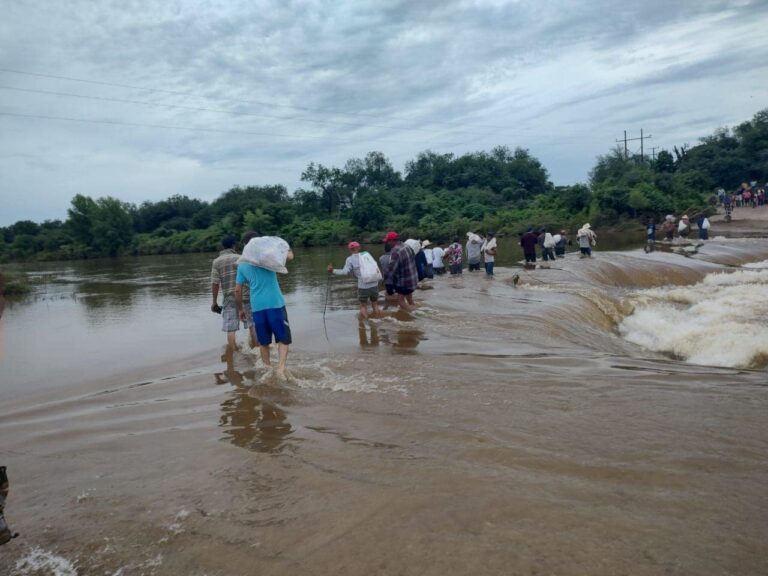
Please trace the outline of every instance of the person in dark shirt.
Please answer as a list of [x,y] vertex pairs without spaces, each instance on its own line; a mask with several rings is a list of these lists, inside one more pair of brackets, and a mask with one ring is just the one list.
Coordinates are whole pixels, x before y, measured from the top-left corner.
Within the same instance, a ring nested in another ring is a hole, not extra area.
[[412,295],[418,283],[418,274],[413,251],[399,240],[399,236],[396,232],[390,231],[384,236],[384,243],[392,245],[389,263],[387,270],[383,271],[386,290],[388,295],[397,294],[400,307],[406,310],[410,310],[415,305]]
[[523,249],[526,264],[530,263],[535,264],[536,260],[536,247],[538,243],[538,236],[532,227],[529,227],[527,232],[521,236],[520,244]]

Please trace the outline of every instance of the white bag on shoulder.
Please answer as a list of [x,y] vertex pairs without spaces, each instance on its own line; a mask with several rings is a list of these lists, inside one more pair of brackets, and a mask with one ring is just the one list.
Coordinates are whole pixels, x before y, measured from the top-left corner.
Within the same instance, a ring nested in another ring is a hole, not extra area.
[[365,283],[371,283],[381,281],[383,278],[381,272],[377,263],[371,254],[365,251],[364,251],[359,253],[360,278]]
[[244,262],[279,273],[284,274],[288,272],[285,265],[290,247],[286,241],[278,237],[265,236],[252,238],[245,247],[241,256],[237,262]]

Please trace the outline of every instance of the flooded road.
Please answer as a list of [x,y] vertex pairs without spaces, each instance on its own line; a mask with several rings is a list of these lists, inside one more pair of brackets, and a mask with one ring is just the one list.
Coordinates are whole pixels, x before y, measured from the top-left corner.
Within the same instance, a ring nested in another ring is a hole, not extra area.
[[288,365],[296,381],[283,386],[271,381],[255,353],[225,353],[219,317],[209,313],[208,254],[35,266],[41,284],[28,301],[8,306],[0,323],[5,344],[0,369],[0,464],[7,465],[12,482],[6,518],[21,537],[0,549],[0,574],[222,574],[633,574],[759,574],[768,572],[768,418],[767,362],[768,240],[742,238],[655,252],[599,252],[589,261],[570,254],[550,269],[524,270],[501,265],[492,280],[479,273],[439,278],[417,294],[418,311],[360,325],[352,280],[326,277],[324,265],[343,263],[343,250],[299,252],[284,286],[295,339]]

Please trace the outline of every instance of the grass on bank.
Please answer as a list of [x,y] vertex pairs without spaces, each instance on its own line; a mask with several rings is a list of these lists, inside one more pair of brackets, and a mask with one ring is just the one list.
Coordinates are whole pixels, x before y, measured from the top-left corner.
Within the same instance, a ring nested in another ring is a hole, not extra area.
[[0,273],[0,295],[7,297],[18,297],[26,295],[31,291],[31,287],[26,277],[21,275],[5,273]]

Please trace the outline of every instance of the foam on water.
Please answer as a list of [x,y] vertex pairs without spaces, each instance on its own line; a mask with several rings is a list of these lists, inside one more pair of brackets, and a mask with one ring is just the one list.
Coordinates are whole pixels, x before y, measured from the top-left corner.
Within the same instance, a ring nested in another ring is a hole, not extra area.
[[49,551],[34,546],[26,555],[17,561],[15,567],[20,575],[48,574],[54,576],[78,576],[78,572],[72,562]]
[[768,260],[763,260],[763,261],[752,263],[750,263],[743,265],[743,268],[752,269],[768,269]]
[[742,368],[764,368],[768,363],[768,268],[726,273],[713,273],[705,277],[702,282],[687,287],[659,288],[639,292],[631,297],[635,310],[620,323],[619,332],[629,341],[651,350],[670,354],[694,364]]

